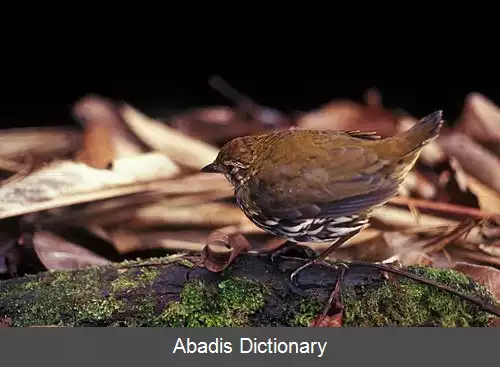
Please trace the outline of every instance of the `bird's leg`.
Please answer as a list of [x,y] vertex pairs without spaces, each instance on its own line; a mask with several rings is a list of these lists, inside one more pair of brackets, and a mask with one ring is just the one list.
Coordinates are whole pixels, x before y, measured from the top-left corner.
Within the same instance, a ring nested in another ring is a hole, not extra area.
[[308,259],[313,259],[319,255],[314,250],[309,247],[305,246],[289,241],[285,241],[285,242],[281,244],[278,248],[274,249],[271,254],[271,261],[274,262],[278,256],[282,256],[290,252],[295,253],[301,257]]
[[354,232],[345,236],[337,238],[333,244],[321,253],[314,259],[308,262],[294,271],[291,275],[290,279],[292,283],[293,283],[296,276],[303,270],[323,260],[327,257],[344,243],[360,231]]
[[338,271],[337,277],[333,291],[332,291],[320,317],[316,320],[313,326],[315,327],[320,326],[325,317],[335,315],[342,314],[344,309],[344,305],[342,301],[342,297],[341,290],[342,282],[345,272],[348,268],[346,264],[340,263],[341,266]]

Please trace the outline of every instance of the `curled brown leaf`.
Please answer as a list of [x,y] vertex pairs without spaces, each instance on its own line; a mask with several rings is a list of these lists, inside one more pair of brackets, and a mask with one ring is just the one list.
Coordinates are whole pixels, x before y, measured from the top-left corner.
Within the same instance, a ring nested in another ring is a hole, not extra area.
[[240,235],[229,236],[219,231],[214,231],[209,236],[205,247],[202,252],[200,260],[200,264],[204,265],[210,272],[220,272],[229,266],[239,253],[246,252],[251,249],[251,246],[244,236]]

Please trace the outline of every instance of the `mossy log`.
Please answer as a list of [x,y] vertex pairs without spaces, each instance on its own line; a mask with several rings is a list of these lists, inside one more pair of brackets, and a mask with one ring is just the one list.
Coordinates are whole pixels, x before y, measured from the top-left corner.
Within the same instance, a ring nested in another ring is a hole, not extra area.
[[[300,259],[281,258],[272,263],[268,257],[247,254],[238,256],[235,262],[220,274],[193,265],[197,258],[177,256],[116,264],[73,271],[54,271],[0,282],[0,317],[8,318],[13,326],[39,326],[44,325],[77,326],[182,326],[200,327],[221,326],[308,326],[313,319],[319,315],[334,285],[336,277],[336,269],[317,265],[305,270],[300,275],[300,288],[293,287],[289,280],[290,272],[302,264]],[[402,277],[388,279],[375,269],[364,267],[353,267],[345,274],[342,293],[344,305],[343,326],[487,326],[492,317],[478,306],[451,293]],[[408,270],[484,299],[492,299],[488,291],[464,275],[455,271],[414,266]]]

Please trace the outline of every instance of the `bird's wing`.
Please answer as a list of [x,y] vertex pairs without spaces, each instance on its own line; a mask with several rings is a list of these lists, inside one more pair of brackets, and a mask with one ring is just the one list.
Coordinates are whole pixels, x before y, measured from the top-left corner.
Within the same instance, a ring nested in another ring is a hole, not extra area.
[[355,145],[336,148],[329,151],[327,157],[323,154],[321,159],[311,160],[307,157],[301,162],[296,159],[285,164],[264,167],[259,173],[251,178],[248,183],[248,196],[260,209],[263,215],[270,217],[279,217],[285,219],[311,218],[319,216],[348,216],[360,212],[385,201],[397,192],[398,183],[390,173],[391,162],[380,159],[374,150],[360,146]]

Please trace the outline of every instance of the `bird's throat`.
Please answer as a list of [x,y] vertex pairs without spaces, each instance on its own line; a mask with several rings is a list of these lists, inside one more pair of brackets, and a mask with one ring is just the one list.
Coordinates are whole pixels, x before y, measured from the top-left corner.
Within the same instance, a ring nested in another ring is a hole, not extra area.
[[237,190],[248,181],[249,178],[246,170],[240,167],[233,166],[231,169],[226,175],[226,177],[230,183],[234,186],[235,190]]

